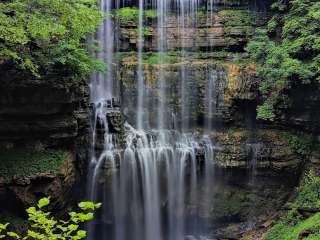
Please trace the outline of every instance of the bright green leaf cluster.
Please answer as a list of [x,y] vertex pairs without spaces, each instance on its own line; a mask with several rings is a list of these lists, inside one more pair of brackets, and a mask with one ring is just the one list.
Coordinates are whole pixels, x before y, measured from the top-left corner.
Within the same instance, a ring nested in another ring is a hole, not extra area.
[[18,69],[32,74],[37,77],[50,75],[59,73],[59,75],[77,78],[84,78],[93,71],[102,69],[102,63],[94,59],[87,51],[87,44],[86,38],[89,33],[93,33],[99,25],[103,18],[102,13],[98,10],[95,0],[71,0],[67,1],[61,0],[14,0],[0,2],[0,64],[8,64]]
[[51,213],[42,210],[51,203],[49,198],[44,198],[39,200],[37,207],[31,207],[26,210],[29,217],[29,221],[31,228],[26,232],[24,236],[11,231],[7,231],[9,224],[0,224],[0,239],[5,239],[5,238],[26,240],[30,239],[47,240],[78,240],[86,238],[86,231],[82,230],[80,224],[92,220],[94,216],[93,211],[100,208],[101,204],[97,203],[89,202],[83,202],[78,205],[82,211],[80,212],[70,212],[69,215],[70,216],[69,220],[58,220],[53,217]]

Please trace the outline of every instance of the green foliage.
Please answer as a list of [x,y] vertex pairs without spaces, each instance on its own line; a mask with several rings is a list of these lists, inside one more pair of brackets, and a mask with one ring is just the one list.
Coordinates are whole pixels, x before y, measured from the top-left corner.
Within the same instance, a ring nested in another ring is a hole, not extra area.
[[144,60],[145,63],[153,65],[156,64],[161,64],[159,63],[165,64],[176,63],[177,61],[178,55],[177,57],[177,52],[170,52],[168,53],[164,52],[160,52],[158,53],[154,53],[148,54]]
[[232,127],[231,127],[227,129],[227,134],[230,135],[234,135],[236,131],[236,128]]
[[156,18],[157,16],[157,11],[152,9],[148,9],[150,10],[145,10],[144,13],[145,18],[148,18],[146,19],[151,18]]
[[36,152],[28,152],[20,150],[16,150],[12,151],[0,151],[0,176],[6,179],[9,179],[14,176],[25,177],[35,175],[41,173],[58,173],[62,165],[66,160],[69,156],[67,152],[60,150],[51,150]]
[[[279,11],[268,23],[268,31],[262,29],[258,30],[253,40],[248,44],[247,49],[252,59],[258,64],[257,73],[259,77],[263,79],[260,89],[265,101],[258,110],[258,118],[266,120],[273,120],[275,116],[274,112],[277,104],[286,95],[288,91],[293,85],[308,84],[317,79],[320,80],[320,37],[319,33],[320,19],[320,2],[312,1],[295,0],[289,2],[289,6],[278,3],[274,4],[273,8]],[[277,28],[280,33],[280,38],[273,40],[268,36],[268,32],[275,34]]]
[[96,1],[92,0],[72,0],[68,1],[60,0],[14,0],[0,2],[0,63],[6,63],[12,65],[22,71],[31,73],[37,77],[45,76],[59,72],[61,75],[76,78],[84,78],[89,75],[93,70],[103,70],[103,64],[92,57],[87,51],[86,37],[90,33],[94,32],[102,20],[103,16],[96,6]]
[[312,151],[314,148],[315,143],[314,142],[312,136],[308,135],[298,135],[292,134],[288,132],[284,132],[283,134],[282,132],[282,138],[286,140],[293,151],[294,151],[299,154],[304,155],[309,155]]
[[[152,29],[153,28],[149,27],[144,26],[142,29],[142,36],[152,36]],[[137,29],[137,33],[138,35],[140,30],[138,27]]]
[[320,238],[320,213],[317,213],[312,216],[305,218],[300,214],[299,209],[320,208],[320,177],[315,175],[313,172],[309,172],[305,177],[303,183],[298,190],[298,195],[294,201],[290,206],[291,210],[271,228],[269,232],[267,233],[266,240],[296,240],[300,239],[299,236],[302,232],[307,230],[310,234],[309,236],[303,239],[315,240]]
[[0,223],[5,222],[10,222],[10,224],[14,225],[16,227],[20,227],[26,225],[26,220],[21,217],[17,216],[13,216],[13,215],[7,212],[2,212],[0,215]]
[[301,221],[298,223],[294,225],[284,224],[286,223],[280,223],[276,224],[268,234],[266,238],[266,240],[299,240],[299,234],[307,230],[311,232],[311,234],[307,237],[306,237],[302,239],[309,240],[315,240],[320,239],[320,213],[318,213],[311,217]]
[[44,198],[39,200],[37,207],[31,207],[26,210],[31,228],[23,235],[21,235],[11,231],[7,231],[9,224],[0,224],[0,239],[8,238],[11,239],[18,239],[25,240],[29,239],[50,240],[78,240],[86,238],[86,231],[82,230],[81,225],[86,222],[92,220],[94,216],[93,211],[101,207],[100,203],[87,202],[83,202],[78,205],[82,212],[69,212],[69,219],[65,220],[59,220],[53,217],[51,212],[44,211],[44,208],[50,204],[50,198]]
[[274,106],[273,102],[274,102],[272,98],[269,98],[261,105],[257,107],[257,117],[258,119],[267,120],[273,120],[275,116],[274,111]]
[[[127,24],[129,22],[137,23],[139,18],[139,9],[135,7],[122,7],[124,8],[117,9],[113,14],[113,16],[123,24]],[[148,9],[150,10],[144,10],[143,15],[144,19],[151,19],[157,17],[157,14],[155,10]]]
[[128,7],[124,7],[115,11],[114,15],[116,19],[117,19],[121,22],[126,23],[124,22],[134,21],[134,22],[138,20],[139,14],[139,9],[137,8]]
[[[185,61],[190,61],[194,59],[198,61],[201,59],[213,59],[216,61],[220,60],[225,60],[229,55],[229,53],[225,51],[200,52],[188,52],[184,54],[186,55],[182,57],[182,55],[181,51],[170,51],[165,53],[164,54],[163,52],[161,56],[164,64],[173,64]],[[144,64],[148,64],[152,65],[155,64],[159,64],[161,60],[160,58],[160,54],[159,53],[149,52],[143,52],[142,54],[143,62]],[[136,52],[119,52],[115,54],[115,58],[119,61],[129,62],[136,63],[137,61],[137,56]]]
[[253,25],[256,16],[254,15],[252,11],[247,10],[243,10],[227,9],[228,10],[223,10],[218,12],[219,17],[221,18],[222,22],[225,26],[249,26]]

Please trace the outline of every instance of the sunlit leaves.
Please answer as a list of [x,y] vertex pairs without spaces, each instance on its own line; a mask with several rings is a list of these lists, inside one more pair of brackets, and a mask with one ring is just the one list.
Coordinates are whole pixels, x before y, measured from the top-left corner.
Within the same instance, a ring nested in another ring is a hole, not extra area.
[[40,208],[41,209],[42,208],[49,205],[50,201],[50,199],[48,198],[43,198],[39,200],[37,205],[39,209]]
[[[94,32],[102,20],[103,16],[96,6],[96,1],[92,0],[71,0],[67,1],[61,0],[14,0],[0,3],[0,58],[1,62],[12,62],[16,68],[27,71],[38,77],[59,69],[63,70],[71,67],[72,71],[67,74],[75,78],[84,78],[94,70],[99,70],[101,64],[94,60],[87,51],[86,38],[88,34]],[[63,61],[59,61],[65,53],[61,47],[68,46],[69,54]],[[63,41],[63,45],[59,44]]]
[[79,207],[83,210],[94,210],[101,207],[101,203],[85,202],[81,202],[80,204],[79,202]]
[[46,240],[78,240],[86,238],[86,231],[82,230],[80,224],[92,220],[94,216],[93,211],[101,207],[100,203],[87,202],[83,202],[78,205],[82,211],[80,212],[70,212],[69,214],[70,218],[67,220],[58,220],[54,218],[50,212],[46,212],[42,209],[47,208],[50,203],[50,198],[43,198],[38,201],[37,207],[31,207],[26,210],[29,218],[29,223],[32,227],[25,232],[25,236],[21,236],[16,233],[11,231],[7,231],[9,224],[0,224],[0,239],[5,239],[3,238],[9,237],[12,239],[21,239],[25,240],[29,239]]

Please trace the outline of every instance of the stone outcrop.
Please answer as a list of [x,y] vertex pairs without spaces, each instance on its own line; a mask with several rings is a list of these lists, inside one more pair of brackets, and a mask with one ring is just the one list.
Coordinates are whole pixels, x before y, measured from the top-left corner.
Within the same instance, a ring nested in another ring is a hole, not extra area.
[[277,116],[276,120],[279,125],[285,126],[303,131],[320,135],[319,123],[320,121],[320,97],[318,93],[320,89],[320,85],[318,82],[313,84],[296,87],[292,87],[288,92],[289,97],[290,101],[283,101],[279,104],[278,108]]
[[[41,158],[30,167],[30,174],[26,168],[22,175],[16,174],[10,179],[4,179],[7,175],[5,171],[1,171],[0,196],[3,207],[9,202],[17,208],[10,208],[5,209],[19,214],[23,213],[24,208],[32,204],[42,196],[52,196],[53,205],[59,209],[66,206],[68,196],[69,198],[74,184],[80,180],[79,175],[85,172],[85,166],[88,156],[88,128],[89,124],[88,109],[88,87],[85,81],[74,81],[66,79],[34,79],[18,75],[7,71],[0,75],[0,157],[2,162],[6,159],[6,152],[33,153],[38,153],[44,155],[48,152],[58,149],[69,152],[68,157],[61,167],[61,171],[56,173],[43,171],[43,164],[52,164],[40,162]],[[8,171],[14,171],[16,167],[16,161],[12,155],[12,163],[8,165]],[[27,167],[20,163],[22,169]],[[25,159],[27,166],[30,160]]]
[[[224,49],[232,51],[242,51],[249,38],[253,35],[255,26],[260,25],[264,22],[263,12],[257,13],[258,9],[248,10],[242,8],[248,4],[241,3],[242,5],[234,5],[232,9],[225,9],[226,4],[218,11],[207,15],[206,10],[200,10],[196,12],[194,16],[186,16],[185,26],[183,30],[177,26],[180,20],[173,16],[169,13],[165,24],[166,40],[165,45],[168,50],[175,50],[183,48],[193,51],[197,49],[209,49],[213,50],[220,49]],[[137,21],[120,21],[119,34],[119,51],[129,51],[132,49],[137,49],[138,28]],[[156,16],[154,18],[146,19],[145,23],[144,38],[144,45],[145,51],[156,51],[158,35],[157,30],[157,19]]]
[[243,129],[231,128],[226,132],[219,132],[215,133],[214,140],[217,146],[215,158],[218,166],[224,168],[251,168],[252,166],[251,161],[255,158],[256,169],[267,169],[276,172],[294,172],[298,173],[300,168],[304,162],[304,156],[298,153],[288,138],[288,134],[286,131],[282,131],[269,129]]
[[72,144],[80,133],[87,127],[88,123],[87,109],[88,89],[85,82],[60,81],[40,79],[41,80],[26,79],[14,80],[0,78],[1,85],[0,92],[0,144],[10,147],[22,145],[26,143],[28,147],[33,148],[42,145],[42,147],[63,146],[65,143]]
[[[61,209],[67,207],[69,203],[65,200],[70,197],[73,187],[77,180],[78,176],[74,154],[70,153],[64,154],[61,164],[55,172],[52,168],[41,172],[40,167],[34,166],[32,167],[36,169],[40,169],[28,174],[22,175],[18,173],[12,176],[0,176],[0,201],[3,214],[9,213],[7,214],[13,213],[17,216],[23,217],[25,213],[25,208],[26,208],[32,205],[42,197],[50,196],[53,204],[51,207],[57,209]],[[37,162],[39,165],[48,163]]]
[[[257,88],[258,80],[255,75],[255,66],[252,64],[246,64],[234,63],[229,61],[207,60],[183,61],[181,63],[179,58],[176,63],[161,65],[144,64],[145,81],[149,90],[148,95],[145,101],[151,103],[156,104],[161,100],[159,97],[159,90],[156,79],[159,74],[159,68],[163,67],[164,78],[170,88],[167,92],[168,96],[164,100],[171,110],[178,115],[181,108],[180,96],[181,94],[180,88],[181,84],[181,69],[185,68],[186,81],[188,86],[189,106],[191,114],[190,121],[195,124],[203,122],[205,118],[208,118],[208,99],[206,98],[208,86],[208,79],[215,78],[214,81],[213,91],[215,111],[213,116],[208,120],[217,122],[234,123],[241,125],[241,120],[251,114],[255,114],[256,103],[258,95]],[[130,121],[135,119],[135,108],[137,100],[136,83],[137,85],[137,63],[128,59],[124,59],[121,69],[120,74],[123,86],[123,101],[124,111]],[[151,119],[156,117],[157,112],[149,112]],[[248,114],[240,108],[246,108],[246,110],[254,112]],[[246,121],[242,121],[242,126],[245,122]],[[250,105],[248,108],[246,104]]]

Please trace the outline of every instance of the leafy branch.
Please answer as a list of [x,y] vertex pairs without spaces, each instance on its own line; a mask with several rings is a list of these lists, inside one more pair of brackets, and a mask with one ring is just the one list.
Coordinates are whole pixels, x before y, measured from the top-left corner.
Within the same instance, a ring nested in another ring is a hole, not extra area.
[[4,224],[0,224],[0,239],[9,238],[13,239],[26,240],[30,239],[45,240],[78,240],[86,238],[86,231],[81,229],[82,224],[93,219],[95,210],[101,207],[101,203],[85,202],[78,203],[78,207],[82,210],[79,212],[68,212],[69,218],[68,220],[59,220],[52,216],[52,212],[47,212],[43,209],[50,204],[50,198],[42,198],[37,203],[36,207],[29,207],[26,211],[28,215],[28,220],[30,224],[30,227],[24,235],[21,235],[17,233],[12,231],[8,231],[9,223]]

